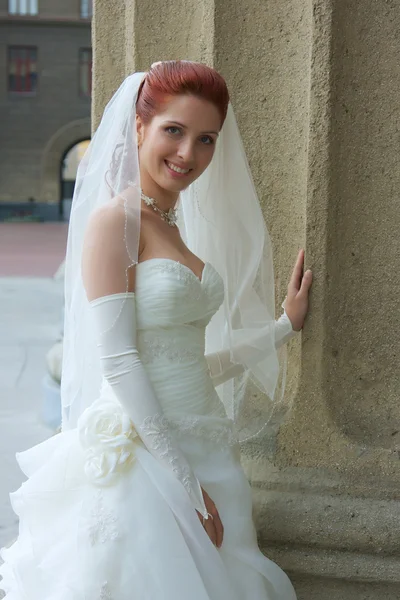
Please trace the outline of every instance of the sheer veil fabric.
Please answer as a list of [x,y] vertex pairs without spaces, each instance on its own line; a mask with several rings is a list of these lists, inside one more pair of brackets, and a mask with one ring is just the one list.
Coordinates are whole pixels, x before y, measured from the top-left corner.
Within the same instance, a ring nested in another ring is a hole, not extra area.
[[[206,353],[216,353],[244,366],[243,374],[218,386],[217,391],[226,408],[227,414],[234,422],[239,441],[245,441],[257,435],[266,425],[277,402],[280,366],[275,343],[275,305],[273,265],[271,244],[232,108],[229,104],[228,114],[219,137],[212,162],[203,174],[181,194],[178,203],[178,226],[188,248],[202,260],[211,264],[223,279],[225,293],[223,303],[206,328]],[[114,282],[128,296],[128,269],[138,263],[141,206],[138,150],[136,138],[136,100],[146,72],[139,72],[128,76],[107,105],[100,124],[79,167],[72,206],[67,247],[65,282],[65,314],[64,347],[61,388],[64,431],[75,428],[80,415],[99,395],[101,383],[100,364],[82,278],[81,260],[85,233],[90,219],[106,204],[115,210],[115,226],[103,244],[120,259],[124,280]],[[101,278],[102,266],[99,262],[95,277]],[[253,384],[262,392],[261,396],[254,393]]]

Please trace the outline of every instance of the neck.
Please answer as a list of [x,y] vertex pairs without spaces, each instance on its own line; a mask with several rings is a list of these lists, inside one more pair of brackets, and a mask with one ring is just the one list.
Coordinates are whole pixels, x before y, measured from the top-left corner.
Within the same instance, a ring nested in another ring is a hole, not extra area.
[[175,208],[177,202],[179,197],[179,192],[171,192],[162,188],[157,184],[153,181],[148,181],[147,178],[141,177],[141,188],[143,193],[147,196],[155,200],[157,204],[157,207],[166,212],[171,208]]

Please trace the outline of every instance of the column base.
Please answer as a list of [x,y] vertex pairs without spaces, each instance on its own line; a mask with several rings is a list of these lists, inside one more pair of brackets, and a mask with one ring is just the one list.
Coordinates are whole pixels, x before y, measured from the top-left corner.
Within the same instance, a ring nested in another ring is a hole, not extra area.
[[[281,471],[266,461],[252,463],[243,456],[243,462],[252,484],[254,500],[254,517],[261,549],[268,557],[278,563],[289,575],[296,589],[299,600],[383,600],[398,600],[400,596],[400,502],[395,487],[375,479],[368,482],[346,480],[342,474],[310,469],[287,468]],[[256,474],[262,474],[262,481]]]

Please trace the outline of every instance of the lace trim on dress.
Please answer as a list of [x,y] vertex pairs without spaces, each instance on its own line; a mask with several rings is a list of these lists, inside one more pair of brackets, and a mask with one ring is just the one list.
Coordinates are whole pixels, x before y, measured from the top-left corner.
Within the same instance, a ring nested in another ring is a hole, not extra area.
[[200,279],[184,265],[177,261],[156,263],[152,264],[152,268],[164,273],[172,273],[177,276],[177,279],[184,282],[187,288],[190,298],[194,300],[198,300],[202,298],[202,292],[203,290]]
[[142,433],[146,436],[147,445],[153,450],[170,465],[172,470],[176,476],[182,483],[188,492],[192,491],[191,478],[191,472],[189,468],[181,464],[180,456],[175,453],[175,445],[170,430],[170,424],[167,418],[162,414],[155,414],[157,415],[147,417],[143,422],[138,429],[139,434]]
[[[152,417],[146,418],[144,422],[138,430],[148,435],[152,435],[155,444],[154,449],[161,453],[165,457],[171,458],[171,465],[174,465],[174,458],[171,454],[170,450],[172,442],[171,431],[173,431],[175,438],[189,435],[212,442],[221,446],[233,446],[237,444],[238,440],[234,427],[234,423],[224,415],[220,413],[214,415],[208,414],[206,418],[215,417],[224,421],[220,423],[212,422],[206,422],[205,417],[192,415],[185,415],[181,417],[172,418],[168,418],[163,414],[158,414]],[[179,467],[173,468],[175,473],[179,474]]]
[[99,543],[104,543],[116,540],[119,536],[117,525],[118,520],[115,514],[105,507],[102,490],[98,490],[96,494],[95,501],[90,513],[88,528],[88,534],[90,543],[93,546]]
[[144,334],[141,337],[141,344],[140,357],[143,363],[144,364],[148,364],[160,358],[166,358],[171,361],[180,363],[188,360],[197,360],[202,358],[205,354],[199,348],[199,350],[188,348],[185,349],[177,348],[173,340],[163,339],[158,336]]
[[102,585],[100,589],[99,600],[113,600],[113,598],[109,585],[107,581],[105,581]]
[[188,415],[183,417],[176,419],[170,421],[170,425],[177,437],[191,435],[200,439],[204,439],[220,446],[235,446],[238,442],[238,438],[235,432],[233,421],[224,416],[224,423],[219,424],[213,423],[206,423],[202,417],[198,417]]

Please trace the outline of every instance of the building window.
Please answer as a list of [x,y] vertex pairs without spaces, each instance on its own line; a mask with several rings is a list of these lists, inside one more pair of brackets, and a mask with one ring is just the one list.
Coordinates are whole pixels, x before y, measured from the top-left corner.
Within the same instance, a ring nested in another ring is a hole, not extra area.
[[92,48],[85,48],[80,50],[79,57],[79,91],[81,96],[91,97],[92,79]]
[[38,15],[38,0],[9,0],[8,4],[9,8],[9,14],[22,15]]
[[8,86],[9,92],[21,94],[35,94],[37,86],[37,47],[10,46],[8,50],[8,74],[9,84]]
[[87,19],[92,17],[92,0],[81,0],[81,18],[87,18]]

